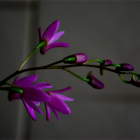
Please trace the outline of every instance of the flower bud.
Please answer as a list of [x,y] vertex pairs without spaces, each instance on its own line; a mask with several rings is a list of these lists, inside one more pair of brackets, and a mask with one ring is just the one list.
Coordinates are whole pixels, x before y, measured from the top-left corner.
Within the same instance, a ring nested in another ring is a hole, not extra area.
[[79,54],[75,54],[65,57],[63,60],[64,63],[77,64],[81,64],[87,61],[87,56],[86,55],[82,53],[77,53]]
[[113,64],[112,63],[112,61],[110,60],[103,60],[103,63],[100,63],[100,74],[103,75],[105,65]]
[[117,67],[116,70],[119,71],[133,71],[134,70],[133,66],[127,63],[121,63],[121,65],[120,63],[121,67]]
[[136,80],[134,81],[132,81],[132,85],[137,86],[135,87],[140,87],[140,82]]
[[[136,80],[134,75],[132,75],[131,82],[131,84],[137,87],[140,87],[140,82]],[[138,77],[138,79],[139,79],[139,78]]]
[[107,65],[112,64],[112,61],[110,60],[102,60],[104,61],[104,65]]
[[90,71],[87,76],[87,78],[91,80],[91,81],[87,83],[93,87],[93,88],[98,89],[103,89],[104,88],[104,84],[93,76],[91,71]]

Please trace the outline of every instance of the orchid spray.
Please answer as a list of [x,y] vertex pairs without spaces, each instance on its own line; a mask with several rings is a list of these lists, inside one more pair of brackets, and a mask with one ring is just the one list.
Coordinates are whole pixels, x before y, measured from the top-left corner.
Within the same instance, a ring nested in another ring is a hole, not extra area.
[[[18,99],[22,100],[23,103],[26,109],[30,116],[34,121],[36,120],[34,110],[39,113],[42,114],[44,113],[36,106],[39,106],[41,102],[44,102],[45,107],[46,111],[46,120],[49,121],[50,115],[50,110],[54,113],[57,119],[60,120],[60,119],[57,113],[58,112],[69,115],[71,113],[70,109],[66,104],[64,101],[73,101],[74,99],[65,96],[60,94],[61,93],[71,89],[71,87],[70,86],[66,88],[62,89],[59,89],[55,91],[49,89],[53,87],[48,83],[41,82],[39,83],[33,84],[33,82],[37,79],[37,75],[27,76],[24,77],[18,80],[18,79],[17,75],[21,74],[21,73],[34,70],[49,69],[59,69],[63,70],[80,79],[84,81],[94,88],[97,89],[102,89],[104,88],[104,84],[99,80],[93,76],[92,71],[88,73],[86,78],[83,77],[69,70],[68,68],[79,67],[87,67],[98,68],[102,76],[105,70],[118,74],[121,80],[125,83],[133,85],[137,87],[140,87],[140,83],[138,80],[140,80],[140,74],[138,74],[134,72],[131,72],[134,70],[133,66],[127,63],[115,64],[110,60],[103,60],[97,59],[87,60],[87,55],[83,53],[71,54],[73,55],[67,56],[61,60],[52,63],[44,66],[22,69],[23,66],[34,53],[37,49],[40,49],[40,53],[44,55],[47,51],[53,48],[58,47],[69,47],[69,44],[64,42],[56,42],[65,32],[66,31],[61,31],[57,33],[56,32],[59,26],[59,20],[56,20],[47,27],[43,35],[42,36],[41,28],[38,29],[39,33],[39,43],[31,52],[25,59],[16,71],[6,78],[1,81],[0,82],[0,91],[4,91],[8,92],[8,97],[9,101],[12,101]],[[129,81],[124,79],[121,75],[131,75],[131,79]],[[15,78],[12,84],[7,81],[14,77],[16,77]],[[100,64],[98,65],[88,64],[92,62],[97,62]],[[64,63],[64,65],[54,65],[60,63]],[[46,92],[42,91],[42,89],[46,89]],[[135,77],[138,77],[137,81]],[[113,66],[114,68],[109,68]]]

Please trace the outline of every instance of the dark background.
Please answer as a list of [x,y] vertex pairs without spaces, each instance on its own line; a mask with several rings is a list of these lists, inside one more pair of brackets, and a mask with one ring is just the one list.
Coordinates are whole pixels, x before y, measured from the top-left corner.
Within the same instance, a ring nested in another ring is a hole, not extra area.
[[[0,76],[1,80],[15,71],[20,65],[25,58],[39,41],[38,36],[38,27],[41,27],[43,32],[49,24],[58,19],[60,22],[59,31],[63,30],[67,32],[58,40],[69,43],[70,47],[68,48],[57,48],[50,50],[43,56],[37,51],[23,68],[44,65],[61,59],[71,54],[83,52],[88,55],[88,60],[93,59],[109,59],[118,64],[121,63],[129,63],[133,65],[135,69],[135,72],[139,73],[140,67],[140,12],[140,1],[20,1],[0,1],[0,66],[1,64]],[[140,139],[140,89],[123,83],[116,74],[106,71],[104,72],[104,76],[100,76],[98,69],[81,67],[79,68],[73,68],[69,69],[86,78],[87,73],[92,70],[93,74],[105,84],[105,88],[102,90],[97,90],[92,88],[88,84],[61,70],[44,70],[21,74],[20,77],[33,74],[38,74],[39,78],[36,82],[47,82],[53,85],[53,90],[56,90],[71,86],[72,90],[63,94],[76,100],[73,102],[67,102],[67,103],[71,110],[71,115],[65,115],[58,113],[60,117],[60,121],[57,120],[51,111],[50,123],[46,121],[44,104],[42,103],[39,108],[44,112],[44,116],[36,113],[36,122],[32,121],[25,109],[21,101],[8,102],[6,92],[1,92],[0,97],[0,109],[1,113],[0,118],[0,139],[68,139]],[[125,78],[129,79],[131,78],[126,76]]]

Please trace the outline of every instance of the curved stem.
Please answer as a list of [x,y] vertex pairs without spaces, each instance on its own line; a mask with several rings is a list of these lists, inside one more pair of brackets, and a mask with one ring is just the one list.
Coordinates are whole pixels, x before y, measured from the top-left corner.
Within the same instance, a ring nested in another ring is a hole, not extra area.
[[[51,69],[60,69],[64,70],[65,68],[76,67],[82,67],[80,66],[89,67],[100,68],[100,66],[98,65],[90,65],[86,64],[78,65],[77,64],[71,65],[66,65],[52,66],[53,65],[57,63],[60,63],[61,61],[62,60],[55,62],[48,65],[43,66],[39,67],[36,67],[24,69],[20,71],[17,71],[12,74],[0,82],[0,86],[5,85],[5,84],[7,81],[15,76],[24,72],[36,70],[40,70]],[[126,72],[118,72],[115,70],[108,68],[104,67],[106,68],[103,69],[114,73],[121,74],[126,74]]]
[[22,63],[18,69],[19,72],[20,70],[24,65],[27,61],[33,54],[37,49],[45,45],[45,41],[43,41],[37,45],[32,51],[26,58]]
[[96,62],[103,63],[103,60],[97,59],[94,59],[87,61],[84,63],[82,64],[86,64],[92,62]]
[[78,78],[86,82],[90,82],[92,80],[85,78],[84,78],[76,74],[69,70],[65,68],[63,69],[68,72]]

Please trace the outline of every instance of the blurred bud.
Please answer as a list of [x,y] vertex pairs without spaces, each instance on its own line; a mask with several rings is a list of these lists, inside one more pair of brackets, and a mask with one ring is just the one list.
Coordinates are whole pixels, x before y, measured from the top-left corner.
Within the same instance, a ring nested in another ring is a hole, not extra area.
[[87,76],[87,78],[91,80],[91,81],[87,83],[92,86],[94,88],[99,89],[103,89],[104,88],[104,84],[93,76],[91,71],[90,71]]
[[103,60],[105,66],[106,65],[113,64],[111,60]]
[[82,53],[77,53],[79,54],[75,54],[65,57],[63,60],[64,63],[77,64],[81,64],[87,61],[87,56],[86,55]]
[[132,85],[137,86],[135,87],[140,87],[140,82],[136,80],[134,81],[132,81]]
[[136,76],[132,75],[131,82],[131,84],[137,87],[140,87],[140,82],[136,80],[135,81],[135,77]]
[[120,63],[121,67],[117,67],[116,70],[119,71],[133,71],[134,70],[133,66],[127,63],[121,63],[121,65]]
[[103,63],[100,63],[100,74],[103,75],[105,65],[113,64],[112,63],[112,61],[110,60],[103,60]]

